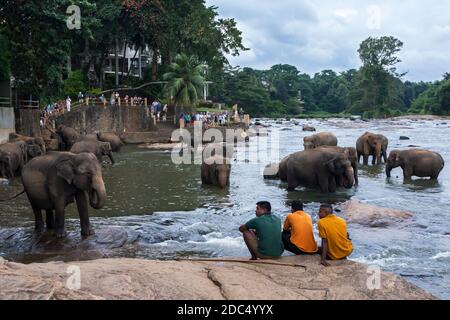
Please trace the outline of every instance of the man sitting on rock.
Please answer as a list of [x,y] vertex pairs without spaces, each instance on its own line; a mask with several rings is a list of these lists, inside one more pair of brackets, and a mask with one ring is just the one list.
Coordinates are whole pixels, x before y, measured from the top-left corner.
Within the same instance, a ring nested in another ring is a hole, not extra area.
[[285,250],[293,253],[297,255],[310,254],[315,254],[318,250],[317,244],[314,238],[312,221],[311,216],[303,211],[303,203],[300,201],[293,201],[291,207],[293,212],[287,216],[284,223],[284,227],[282,235],[282,238]]
[[264,259],[276,259],[280,257],[284,250],[281,238],[281,220],[275,215],[271,213],[271,203],[264,201],[262,202],[258,202],[256,208],[256,217],[240,227],[239,229],[243,234],[244,240],[251,254],[251,260]]
[[353,249],[352,243],[348,235],[346,221],[343,219],[334,215],[332,206],[328,204],[322,204],[319,211],[318,215],[320,219],[318,222],[319,235],[322,240],[322,245],[318,252],[321,253],[321,264],[325,266],[331,266],[326,260],[342,260],[347,258],[352,253]]

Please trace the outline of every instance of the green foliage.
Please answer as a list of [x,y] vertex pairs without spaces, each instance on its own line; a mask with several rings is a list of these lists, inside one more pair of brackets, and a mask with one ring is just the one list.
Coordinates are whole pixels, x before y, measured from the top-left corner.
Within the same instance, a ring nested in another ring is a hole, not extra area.
[[409,111],[413,113],[427,114],[442,115],[450,115],[450,79],[444,79],[444,80],[436,82],[432,85],[424,92],[414,101],[410,110]]
[[78,94],[80,91],[84,93],[86,92],[87,88],[86,84],[86,80],[82,72],[80,71],[74,71],[69,74],[69,77],[65,80],[64,85],[64,92],[65,96],[70,96],[71,98],[75,98],[79,95]]
[[168,82],[166,86],[167,98],[174,102],[175,106],[190,109],[196,104],[204,83],[203,75],[203,66],[198,61],[197,56],[188,56],[185,54],[180,54],[175,57],[175,62],[170,65],[167,73],[163,77],[164,80]]
[[7,40],[4,34],[2,29],[0,29],[0,81],[5,81],[9,80],[10,76],[10,58],[9,45]]

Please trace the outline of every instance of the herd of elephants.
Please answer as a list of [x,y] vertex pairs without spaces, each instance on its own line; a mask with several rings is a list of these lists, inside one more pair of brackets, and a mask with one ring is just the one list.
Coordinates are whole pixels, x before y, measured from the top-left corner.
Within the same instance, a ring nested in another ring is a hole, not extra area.
[[[119,152],[122,144],[121,140],[115,133],[101,133],[89,135],[82,135],[72,128],[60,124],[53,134],[53,140],[58,143],[50,145],[44,138],[11,135],[10,142],[0,145],[0,178],[12,179],[20,174],[24,190],[18,195],[10,199],[0,199],[0,201],[9,201],[26,192],[35,216],[35,227],[37,232],[42,232],[46,228],[53,231],[57,238],[65,237],[65,209],[68,204],[76,202],[79,214],[82,236],[86,237],[93,234],[88,215],[88,204],[95,209],[101,209],[106,202],[107,194],[102,175],[102,157],[107,156],[114,165],[113,152]],[[385,136],[367,132],[357,139],[355,147],[338,147],[338,138],[332,132],[323,132],[304,138],[304,150],[287,156],[278,163],[267,165],[264,171],[264,179],[277,179],[287,182],[288,190],[293,190],[299,186],[318,188],[324,193],[335,192],[339,187],[350,188],[358,184],[358,166],[362,156],[364,165],[368,165],[371,156],[373,165],[380,165],[384,159],[386,165],[386,173],[389,178],[391,170],[398,167],[403,169],[404,179],[409,179],[413,176],[437,179],[444,166],[444,160],[440,154],[428,150],[412,149],[403,151],[393,150],[387,155],[389,141]],[[203,160],[201,171],[201,178],[203,183],[225,188],[229,186],[231,167],[230,161],[224,161],[224,155],[214,155]],[[45,224],[41,212],[45,210]]]

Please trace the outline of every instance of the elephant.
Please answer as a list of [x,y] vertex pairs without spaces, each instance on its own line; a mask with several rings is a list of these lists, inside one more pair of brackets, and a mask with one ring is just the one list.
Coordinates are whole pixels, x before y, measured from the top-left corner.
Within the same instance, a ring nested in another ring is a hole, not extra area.
[[313,149],[295,153],[289,156],[286,163],[287,173],[288,191],[292,191],[300,185],[307,187],[319,187],[322,193],[335,192],[337,188],[337,181],[342,181],[342,186],[348,189],[352,188],[355,182],[353,169],[350,161],[346,155],[340,152],[328,150]]
[[70,127],[63,125],[59,125],[56,132],[58,135],[60,139],[61,147],[60,145],[60,150],[65,151],[69,151],[76,142],[80,140],[80,136],[76,130]]
[[392,169],[399,167],[403,169],[404,180],[410,180],[412,176],[423,177],[430,177],[431,180],[437,180],[440,173],[443,170],[445,163],[441,155],[438,153],[426,150],[416,149],[403,150],[405,151],[396,150],[392,150],[389,155],[386,166],[386,174],[388,178],[390,178]]
[[304,137],[304,146],[305,150],[314,149],[320,146],[337,146],[338,142],[337,138],[333,133],[329,132],[322,132],[308,137]]
[[98,133],[97,135],[97,139],[100,141],[105,142],[109,142],[111,145],[112,151],[115,152],[120,152],[121,147],[123,144],[123,143],[119,137],[114,133]]
[[268,165],[265,168],[263,173],[264,179],[269,180],[276,180],[280,179],[279,172],[279,163],[272,163]]
[[54,231],[57,238],[65,237],[65,209],[67,205],[76,201],[80,219],[82,236],[86,237],[94,233],[90,225],[88,210],[88,199],[92,208],[100,209],[104,206],[107,196],[103,180],[101,167],[94,154],[90,153],[75,154],[67,152],[50,152],[45,155],[32,160],[24,167],[22,175],[22,182],[35,216],[35,227],[37,232],[41,232],[45,229],[41,210],[46,210],[46,228]]
[[28,160],[28,147],[26,143],[22,141],[17,142],[12,142],[0,145],[0,149],[1,155],[0,163],[2,163],[2,167],[0,170],[4,175],[5,178],[9,179],[13,179],[17,172],[21,172],[24,166]]
[[[355,148],[351,147],[340,147],[323,146],[318,148],[324,150],[329,150],[342,153],[346,155],[350,161],[354,172],[355,185],[359,185],[358,172],[358,161],[357,152]],[[339,183],[338,181],[338,186],[343,186],[342,181],[340,181]]]
[[44,139],[41,137],[31,137],[20,135],[13,133],[11,133],[9,137],[10,142],[24,141],[25,142],[29,145],[35,145],[39,147],[41,155],[46,153],[46,145]]
[[112,164],[116,163],[115,162],[112,153],[111,146],[109,142],[102,142],[95,140],[83,140],[75,143],[69,151],[76,154],[87,152],[93,153],[101,164],[103,156],[108,156]]
[[389,140],[383,135],[379,134],[375,134],[368,132],[366,132],[357,140],[356,145],[357,155],[359,164],[362,155],[363,159],[363,164],[368,166],[368,160],[369,156],[372,156],[372,165],[380,165],[382,162],[382,156],[385,163],[387,160],[387,151]]
[[204,159],[201,168],[201,175],[202,183],[208,185],[212,185],[217,186],[223,189],[230,185],[230,179],[231,165],[228,158],[223,157],[219,156],[214,156],[207,159]]

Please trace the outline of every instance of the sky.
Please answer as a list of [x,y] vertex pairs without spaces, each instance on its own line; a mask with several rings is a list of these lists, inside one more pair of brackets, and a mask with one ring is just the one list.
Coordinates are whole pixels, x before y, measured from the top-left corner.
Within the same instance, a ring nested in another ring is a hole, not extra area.
[[379,0],[375,1],[333,0],[206,0],[207,6],[217,6],[221,18],[235,18],[239,29],[243,32],[244,45],[252,50],[242,52],[239,57],[228,56],[231,65],[235,66],[267,69],[276,64],[290,64],[295,66],[301,71],[312,75],[326,69],[331,69],[338,72],[354,68],[361,66],[357,51],[361,42],[368,37],[393,36],[405,43],[399,56],[402,61],[397,67],[399,73],[408,72],[402,79],[413,81],[430,81],[441,80],[444,73],[450,71],[450,0]]

